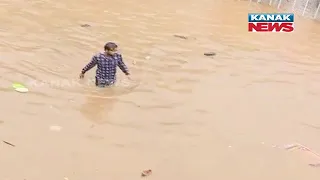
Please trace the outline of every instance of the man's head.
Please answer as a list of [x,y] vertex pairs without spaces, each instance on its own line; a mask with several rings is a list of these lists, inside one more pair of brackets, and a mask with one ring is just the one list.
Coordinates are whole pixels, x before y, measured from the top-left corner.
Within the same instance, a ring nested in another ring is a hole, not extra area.
[[106,53],[110,55],[114,55],[117,51],[118,45],[113,42],[109,42],[105,44],[104,49]]

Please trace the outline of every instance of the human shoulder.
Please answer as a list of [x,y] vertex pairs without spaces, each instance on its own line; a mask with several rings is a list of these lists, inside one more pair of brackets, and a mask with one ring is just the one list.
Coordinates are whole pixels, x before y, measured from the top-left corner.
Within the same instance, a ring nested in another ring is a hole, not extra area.
[[100,52],[97,53],[96,52],[93,56],[93,58],[98,58],[102,56],[104,54]]
[[122,59],[122,55],[119,53],[117,53],[113,56],[117,59]]

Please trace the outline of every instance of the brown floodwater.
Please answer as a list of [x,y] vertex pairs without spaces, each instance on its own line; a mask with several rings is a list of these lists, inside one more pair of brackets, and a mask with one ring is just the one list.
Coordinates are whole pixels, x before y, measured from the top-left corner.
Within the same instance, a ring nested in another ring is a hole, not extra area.
[[[150,179],[156,180],[241,180],[278,180],[282,179],[299,180],[320,179],[320,169],[310,167],[308,163],[317,163],[319,159],[306,151],[287,151],[273,146],[298,142],[320,153],[320,110],[320,52],[320,27],[317,22],[296,16],[295,33],[247,33],[247,12],[276,12],[273,8],[266,5],[249,4],[245,1],[219,0],[160,1],[124,0],[120,1],[96,0],[67,0],[63,1],[41,0],[2,0],[0,12],[0,81],[1,101],[0,138],[16,146],[0,143],[0,180],[107,180],[138,180],[143,169],[153,169]],[[88,72],[84,80],[78,80],[79,72],[95,52],[101,51],[106,41],[116,41],[132,74],[133,81],[127,80],[120,70],[118,86],[111,89],[97,89],[93,82],[95,70]],[[14,91],[10,86],[15,82],[24,83],[29,89],[28,93],[22,94]],[[207,57],[202,54],[211,51],[218,53],[215,57]],[[181,35],[189,38],[183,40],[173,35]],[[86,23],[90,27],[81,27]]]

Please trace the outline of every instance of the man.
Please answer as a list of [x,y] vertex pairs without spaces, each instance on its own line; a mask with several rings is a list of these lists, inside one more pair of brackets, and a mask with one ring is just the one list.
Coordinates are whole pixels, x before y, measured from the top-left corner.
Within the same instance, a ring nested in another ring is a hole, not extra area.
[[82,70],[80,74],[80,79],[84,78],[84,74],[96,65],[97,65],[96,75],[95,78],[96,78],[95,82],[96,86],[101,87],[106,87],[115,84],[116,80],[117,65],[129,78],[130,74],[127,67],[124,63],[121,54],[118,54],[117,51],[118,46],[114,43],[113,42],[109,42],[105,44],[103,53],[99,53],[93,56],[91,62],[85,66]]

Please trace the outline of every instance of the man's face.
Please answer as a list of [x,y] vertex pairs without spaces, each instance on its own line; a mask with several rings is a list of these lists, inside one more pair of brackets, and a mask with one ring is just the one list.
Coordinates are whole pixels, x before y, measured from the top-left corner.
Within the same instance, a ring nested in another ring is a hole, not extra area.
[[110,55],[114,55],[117,51],[117,48],[114,48],[109,50],[106,52]]

